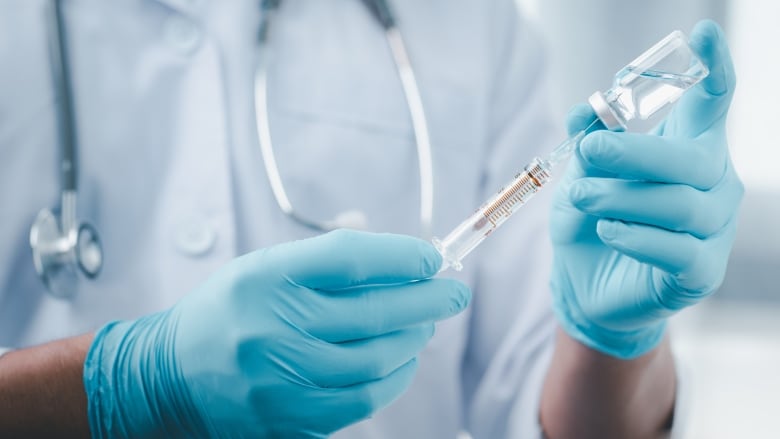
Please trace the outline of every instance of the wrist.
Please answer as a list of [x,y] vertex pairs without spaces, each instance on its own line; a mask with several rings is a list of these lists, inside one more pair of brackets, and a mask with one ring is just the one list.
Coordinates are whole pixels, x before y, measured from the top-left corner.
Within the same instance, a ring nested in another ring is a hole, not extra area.
[[605,326],[594,322],[582,309],[578,302],[569,295],[559,293],[554,295],[554,311],[557,319],[563,330],[572,338],[590,348],[619,359],[628,360],[642,356],[656,348],[663,340],[666,327],[666,319],[662,318],[646,325],[618,328]]
[[94,437],[136,437],[163,436],[174,437],[192,435],[188,428],[194,418],[183,381],[179,376],[173,350],[175,319],[169,311],[142,317],[137,320],[111,322],[97,332],[86,358],[83,372],[85,389],[87,394],[89,424]]

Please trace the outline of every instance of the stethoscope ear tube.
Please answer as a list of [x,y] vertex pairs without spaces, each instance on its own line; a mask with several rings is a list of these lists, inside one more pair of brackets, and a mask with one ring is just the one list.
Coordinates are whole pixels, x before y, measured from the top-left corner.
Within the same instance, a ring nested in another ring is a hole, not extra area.
[[77,187],[77,177],[78,173],[76,152],[77,138],[73,93],[71,83],[67,38],[62,9],[62,0],[53,0],[48,10],[49,22],[49,34],[50,42],[49,46],[52,74],[56,92],[57,117],[61,155],[61,179],[62,191],[75,191]]
[[[286,192],[275,157],[268,115],[268,83],[267,70],[273,50],[268,41],[268,31],[272,16],[279,5],[280,0],[263,3],[265,8],[259,34],[260,51],[257,62],[254,83],[254,106],[258,141],[266,172],[273,195],[281,211],[292,220],[310,229],[325,232],[339,228],[347,228],[368,229],[368,221],[363,211],[353,210],[344,211],[327,221],[316,221],[300,215],[294,208]],[[429,128],[420,92],[405,44],[386,0],[362,0],[373,16],[383,28],[400,80],[410,114],[418,156],[420,183],[420,213],[421,237],[428,239],[432,236],[432,225],[434,192],[432,154]]]
[[369,9],[385,30],[387,30],[396,26],[395,18],[386,0],[363,0],[363,2]]

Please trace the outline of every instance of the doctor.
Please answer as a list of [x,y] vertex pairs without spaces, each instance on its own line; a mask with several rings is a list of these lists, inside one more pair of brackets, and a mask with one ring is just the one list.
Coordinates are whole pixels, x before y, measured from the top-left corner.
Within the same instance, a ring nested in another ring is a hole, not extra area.
[[[531,157],[549,149],[562,135],[547,116],[542,47],[529,25],[518,18],[513,1],[391,2],[417,81],[431,147],[430,174],[425,169],[425,143],[389,46],[378,2],[302,0],[281,2],[263,35],[268,43],[258,47],[258,29],[271,13],[258,9],[257,1],[63,0],[77,158],[75,211],[100,233],[103,257],[83,260],[103,267],[93,280],[82,278],[68,298],[54,297],[37,275],[27,239],[39,209],[62,204],[61,145],[63,95],[54,85],[44,0],[30,0],[6,7],[0,17],[0,202],[0,344],[12,350],[0,358],[0,430],[3,436],[228,437],[451,438],[464,429],[477,438],[548,437],[658,437],[672,427],[677,381],[664,326],[667,316],[710,295],[720,285],[731,245],[742,187],[729,159],[724,126],[735,78],[723,35],[714,23],[702,22],[691,32],[691,43],[712,74],[688,93],[654,134],[596,132],[586,138],[561,181],[548,218],[543,194],[472,255],[457,280],[435,275],[442,261],[427,241],[411,237],[445,233]],[[267,122],[256,100],[258,57],[267,65]],[[341,230],[324,234],[311,224],[350,225],[343,217],[360,219],[372,233]],[[595,118],[588,106],[572,110],[568,129],[579,130]],[[271,156],[260,148],[265,129],[274,138]],[[276,171],[292,208],[279,201]]]

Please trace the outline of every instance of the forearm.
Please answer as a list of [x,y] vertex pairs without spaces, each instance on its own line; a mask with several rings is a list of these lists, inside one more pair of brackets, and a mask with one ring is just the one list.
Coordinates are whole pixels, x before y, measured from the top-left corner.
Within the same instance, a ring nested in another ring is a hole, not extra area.
[[87,402],[83,384],[82,371],[86,354],[93,338],[92,333],[58,341],[31,348],[7,353],[0,358],[0,433],[4,437],[89,437],[90,433],[87,418]]
[[644,356],[631,360],[622,360],[610,357],[586,347],[559,330],[553,359],[544,385],[541,406],[541,423],[546,434],[550,439],[569,438],[654,438],[663,437],[667,434],[675,399],[675,370],[668,339]]

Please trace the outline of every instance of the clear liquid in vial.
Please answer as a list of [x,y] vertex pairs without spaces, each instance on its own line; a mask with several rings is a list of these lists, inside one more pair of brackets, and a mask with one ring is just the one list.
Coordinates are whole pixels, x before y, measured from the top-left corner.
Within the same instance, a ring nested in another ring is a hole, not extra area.
[[614,105],[625,121],[637,118],[647,119],[662,107],[675,101],[688,89],[694,85],[701,79],[699,76],[655,70],[636,71],[631,65],[620,71],[616,78],[616,86],[608,91],[606,99]]

